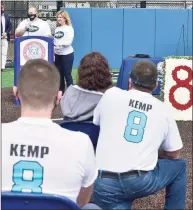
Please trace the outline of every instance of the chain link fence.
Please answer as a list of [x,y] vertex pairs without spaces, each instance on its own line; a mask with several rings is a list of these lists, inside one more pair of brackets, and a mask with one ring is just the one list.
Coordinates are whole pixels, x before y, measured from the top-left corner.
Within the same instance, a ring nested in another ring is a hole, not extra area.
[[52,33],[53,35],[56,25],[56,20],[55,16],[58,8],[62,7],[69,8],[137,8],[144,7],[144,2],[146,8],[154,8],[159,9],[163,8],[172,9],[183,9],[187,8],[192,9],[192,1],[173,1],[175,0],[167,1],[140,1],[126,0],[122,1],[118,0],[104,1],[100,0],[96,1],[85,0],[81,0],[73,1],[75,0],[61,1],[52,0],[42,1],[33,0],[35,1],[28,0],[22,1],[11,1],[5,0],[3,3],[5,8],[5,12],[10,16],[13,26],[11,36],[11,40],[9,44],[8,52],[7,67],[13,67],[14,55],[14,34],[15,30],[19,23],[27,17],[27,12],[29,7],[33,5],[38,9],[39,13],[39,17],[48,22],[51,28]]
[[[75,1],[71,0],[73,1],[65,1],[65,3],[63,3],[63,6],[69,8],[140,8],[143,1],[131,1],[127,0],[123,1],[118,1],[114,0],[110,1],[84,1],[86,0]],[[146,8],[160,8],[177,9],[192,8],[192,1],[146,1]]]

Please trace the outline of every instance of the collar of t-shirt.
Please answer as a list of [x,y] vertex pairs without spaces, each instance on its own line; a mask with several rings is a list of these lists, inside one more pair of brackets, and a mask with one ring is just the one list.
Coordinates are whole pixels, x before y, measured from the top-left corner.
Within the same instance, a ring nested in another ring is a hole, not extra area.
[[22,123],[29,124],[34,124],[38,125],[36,124],[41,125],[51,124],[53,123],[51,119],[47,118],[42,118],[28,117],[19,117],[17,121]]
[[140,95],[138,94],[149,96],[151,96],[151,93],[142,91],[135,89],[130,89],[129,92],[131,93],[132,92],[135,96],[135,94]]

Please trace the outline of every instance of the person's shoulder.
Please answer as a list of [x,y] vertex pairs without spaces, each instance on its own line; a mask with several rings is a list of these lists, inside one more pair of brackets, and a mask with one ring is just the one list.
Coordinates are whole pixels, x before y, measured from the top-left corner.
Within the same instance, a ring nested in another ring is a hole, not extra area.
[[63,96],[62,97],[62,98],[66,98],[66,97],[70,96],[70,97],[75,94],[76,96],[77,92],[77,88],[76,90],[75,85],[70,85],[66,90]]
[[47,21],[40,18],[38,18],[38,21],[42,23],[40,24],[49,25],[49,23]]
[[47,23],[46,21],[41,18],[38,18],[39,23],[40,22]]
[[76,131],[72,131],[61,127],[59,126],[61,128],[58,128],[58,132],[56,132],[60,135],[58,135],[61,140],[64,141],[66,138],[66,141],[70,142],[73,145],[80,145],[81,147],[88,143],[89,139],[90,140],[88,135],[84,133]]
[[28,22],[28,19],[24,19],[20,22]]
[[[155,96],[151,94],[149,94],[149,102],[155,104],[156,104],[156,106],[163,110],[167,110],[165,111],[169,110],[169,107],[161,100],[159,99],[161,98],[158,98]],[[147,94],[146,92],[145,94]]]
[[114,97],[116,95],[124,94],[125,92],[129,92],[124,90],[123,90],[117,87],[112,87],[108,89],[107,89],[104,94],[104,96],[113,96]]
[[2,135],[7,135],[11,133],[13,133],[9,131],[13,131],[15,127],[16,129],[17,125],[17,121],[13,121],[13,122],[6,123],[2,123]]
[[2,128],[7,128],[13,126],[18,122],[16,121],[11,121],[13,122],[3,123],[2,124]]
[[73,29],[73,26],[71,25],[65,25],[66,29],[67,28]]
[[27,19],[25,19],[23,20],[18,24],[27,24],[28,20]]
[[70,85],[67,89],[66,91],[74,90],[78,89],[77,88],[76,89],[77,85]]
[[64,134],[66,136],[71,138],[68,138],[76,141],[80,139],[82,139],[86,141],[87,141],[89,137],[88,136],[87,134],[81,132],[73,131],[63,128],[62,127],[61,132],[63,132],[63,136]]
[[65,25],[65,29],[69,31],[74,31],[74,29],[72,25]]
[[167,104],[163,101],[151,94],[150,95],[148,99],[148,103],[153,105],[155,110],[156,110],[156,115],[161,117],[162,118],[168,119],[171,118],[172,114],[172,110],[168,104]]
[[72,88],[81,92],[88,93],[89,94],[98,95],[102,96],[103,94],[103,93],[99,91],[95,91],[82,88],[81,87],[77,85],[73,85]]

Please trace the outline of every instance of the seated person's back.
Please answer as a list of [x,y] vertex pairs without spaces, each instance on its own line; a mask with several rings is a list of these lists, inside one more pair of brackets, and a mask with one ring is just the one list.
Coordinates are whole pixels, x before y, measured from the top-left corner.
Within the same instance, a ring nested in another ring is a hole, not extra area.
[[[2,154],[2,167],[3,173],[2,186],[4,190],[20,191],[24,192],[45,193],[50,193],[64,195],[73,200],[76,201],[81,186],[86,187],[90,186],[94,181],[96,177],[96,171],[92,162],[93,158],[93,150],[91,142],[87,135],[80,132],[75,132],[62,128],[57,124],[48,119],[28,118],[21,117],[15,122],[4,124],[2,127],[2,145],[3,149]],[[88,168],[87,166],[92,166],[92,168]]]
[[111,71],[107,61],[105,57],[99,53],[93,52],[84,56],[81,61],[78,70],[78,78],[77,85],[72,85],[68,87],[61,100],[61,109],[65,119],[68,119],[72,121],[79,121],[92,120],[93,116],[93,112],[96,106],[100,100],[103,94],[108,88],[112,86],[112,80]]
[[[2,145],[3,149],[2,158],[2,191],[24,192],[57,194],[65,196],[78,203],[81,207],[89,201],[92,190],[92,185],[96,179],[97,173],[95,166],[95,160],[93,147],[89,138],[86,134],[70,131],[62,128],[57,124],[52,122],[51,117],[52,110],[58,105],[62,94],[59,90],[59,86],[60,78],[57,69],[46,61],[39,59],[29,61],[25,64],[19,74],[18,89],[14,89],[15,96],[19,98],[21,103],[21,116],[17,121],[2,125]],[[86,200],[78,200],[83,190],[88,192],[85,194]]]
[[[110,169],[116,172],[122,172],[132,170],[151,170],[156,165],[157,161],[158,150],[163,140],[167,134],[168,126],[168,119],[170,114],[163,103],[148,93],[132,89],[128,91],[122,90],[116,87],[114,87],[106,91],[105,97],[101,99],[101,102],[98,107],[100,110],[100,117],[98,114],[96,108],[94,123],[97,123],[100,118],[100,126],[101,130],[99,135],[97,153],[100,154],[96,159],[100,166],[104,164],[104,170],[108,170]],[[101,157],[106,154],[105,148],[108,148],[108,154],[111,158],[105,160]],[[125,161],[125,164],[113,164],[120,160]],[[181,142],[176,142],[177,146],[181,146]],[[172,145],[163,144],[166,148]],[[115,155],[115,151],[118,151],[117,155]]]
[[[106,91],[96,108],[94,112],[93,122],[101,127],[96,152],[96,160],[99,171],[98,179],[95,183],[94,198],[95,203],[104,209],[131,209],[132,203],[135,199],[150,195],[166,187],[166,196],[165,209],[185,209],[186,187],[186,166],[185,161],[179,158],[179,151],[183,146],[181,138],[175,121],[172,116],[171,112],[164,103],[153,97],[151,93],[157,86],[157,77],[158,73],[156,67],[153,63],[146,61],[139,61],[133,67],[129,81],[129,91],[122,90],[116,87],[114,87]],[[161,146],[163,154],[158,157],[158,151]]]

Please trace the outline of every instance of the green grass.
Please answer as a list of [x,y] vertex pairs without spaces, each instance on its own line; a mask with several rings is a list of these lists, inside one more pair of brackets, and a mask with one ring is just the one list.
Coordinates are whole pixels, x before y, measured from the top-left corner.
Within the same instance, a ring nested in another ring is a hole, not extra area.
[[[11,69],[7,69],[7,71],[3,72],[1,72],[1,77],[2,81],[1,82],[1,86],[2,88],[13,87],[14,81],[14,72],[13,68],[9,68]],[[73,69],[72,74],[73,80],[75,85],[76,81],[77,69]],[[113,72],[117,72],[120,70],[118,69],[112,69]],[[116,79],[113,79],[114,82],[116,82]]]
[[2,88],[11,87],[13,86],[14,77],[14,73],[13,69],[9,69],[5,72],[1,72],[1,86]]

